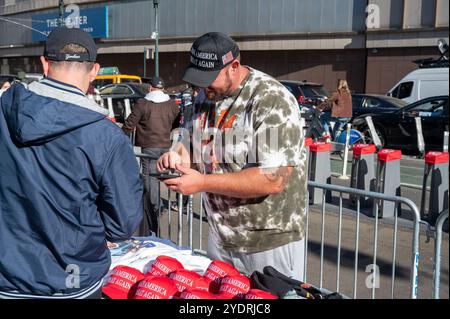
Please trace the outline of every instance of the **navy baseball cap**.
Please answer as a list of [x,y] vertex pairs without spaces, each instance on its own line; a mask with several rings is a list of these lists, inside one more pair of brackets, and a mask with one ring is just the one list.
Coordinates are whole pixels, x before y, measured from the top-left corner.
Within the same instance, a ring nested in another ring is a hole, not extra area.
[[225,34],[218,32],[211,32],[203,35],[196,39],[191,48],[190,55],[190,64],[186,70],[182,80],[186,82],[198,87],[204,88],[209,86],[217,77],[222,69],[234,61],[239,55],[240,50],[235,41]]
[[[76,28],[58,27],[51,32],[48,37],[45,44],[44,55],[47,59],[55,61],[74,61],[83,62],[81,61],[96,62],[97,48],[95,43],[90,34],[80,29]],[[85,48],[87,52],[83,53],[60,53],[61,49],[68,44],[76,44]]]
[[155,88],[164,89],[165,85],[165,84],[162,78],[158,77],[152,77],[150,81],[150,85]]

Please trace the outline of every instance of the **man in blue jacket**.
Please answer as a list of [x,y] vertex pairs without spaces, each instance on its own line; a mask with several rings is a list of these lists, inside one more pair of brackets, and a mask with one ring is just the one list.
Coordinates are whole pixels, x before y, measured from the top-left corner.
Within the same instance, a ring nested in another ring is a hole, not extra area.
[[118,127],[106,118],[107,112],[85,96],[90,82],[94,80],[99,68],[96,59],[97,49],[90,35],[78,29],[57,28],[48,37],[41,60],[46,78],[39,82],[34,82],[27,88],[20,84],[13,85],[0,99],[0,298],[98,298],[101,294],[102,278],[107,274],[111,261],[106,242],[129,239],[143,218],[142,199],[143,187],[139,177],[138,166],[129,140]]

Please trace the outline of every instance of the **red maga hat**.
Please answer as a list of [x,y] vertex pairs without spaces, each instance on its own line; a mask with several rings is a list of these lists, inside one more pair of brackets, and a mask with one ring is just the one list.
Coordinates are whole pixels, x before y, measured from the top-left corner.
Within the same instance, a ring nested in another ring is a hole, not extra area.
[[250,288],[250,281],[248,277],[238,274],[240,275],[228,276],[224,277],[221,281],[221,283],[219,291],[218,298],[225,299],[241,299],[249,292]]
[[183,265],[176,259],[172,257],[166,256],[158,256],[151,266],[148,272],[146,273],[155,276],[166,276],[168,275],[172,272],[180,269],[184,269]]
[[132,299],[171,299],[179,292],[175,284],[171,279],[167,277],[155,276],[149,276],[139,282],[135,293]]
[[180,299],[217,299],[215,295],[207,291],[202,290],[198,289],[185,289],[180,295]]
[[209,289],[209,282],[199,274],[195,272],[183,269],[181,269],[171,273],[169,276],[175,283],[180,293],[187,289],[198,289],[206,291],[210,290]]
[[202,277],[206,278],[210,282],[209,291],[212,293],[217,294],[219,291],[221,279],[226,276],[235,275],[240,275],[239,271],[231,265],[225,262],[218,260],[213,260],[210,264]]
[[134,291],[136,283],[146,277],[143,273],[136,269],[131,267],[125,266],[116,266],[112,271],[108,279],[107,283],[103,286],[102,291],[105,295],[112,299],[128,299],[129,297]]

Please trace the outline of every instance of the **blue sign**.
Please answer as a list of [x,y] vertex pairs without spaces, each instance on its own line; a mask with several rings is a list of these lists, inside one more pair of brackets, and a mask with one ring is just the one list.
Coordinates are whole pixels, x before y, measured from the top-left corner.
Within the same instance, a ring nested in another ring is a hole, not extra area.
[[[108,38],[108,6],[95,8],[81,9],[75,5],[70,5],[66,7],[64,18],[64,22],[67,27],[72,28],[79,28],[91,34],[93,38]],[[32,15],[32,27],[37,30],[41,31],[42,33],[35,31],[32,32],[32,41],[45,41],[49,33],[58,26],[59,12],[54,12],[46,14],[38,14]]]

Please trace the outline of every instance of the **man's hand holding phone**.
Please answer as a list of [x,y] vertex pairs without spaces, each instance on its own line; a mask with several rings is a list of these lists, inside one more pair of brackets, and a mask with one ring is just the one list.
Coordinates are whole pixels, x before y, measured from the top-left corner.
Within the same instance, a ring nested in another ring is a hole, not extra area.
[[157,162],[157,168],[158,172],[162,173],[167,171],[168,170],[175,170],[175,165],[178,164],[182,164],[182,160],[180,155],[174,151],[170,151],[170,152],[165,153],[161,156]]
[[170,190],[185,195],[192,195],[201,192],[205,191],[204,187],[205,183],[205,176],[197,171],[189,168],[187,168],[180,164],[175,164],[175,170],[176,168],[175,174],[181,174],[181,176],[173,178],[159,178]]
[[170,170],[159,173],[150,173],[149,175],[150,177],[154,177],[161,180],[172,179],[177,178],[182,176],[183,175],[179,172],[173,170]]

